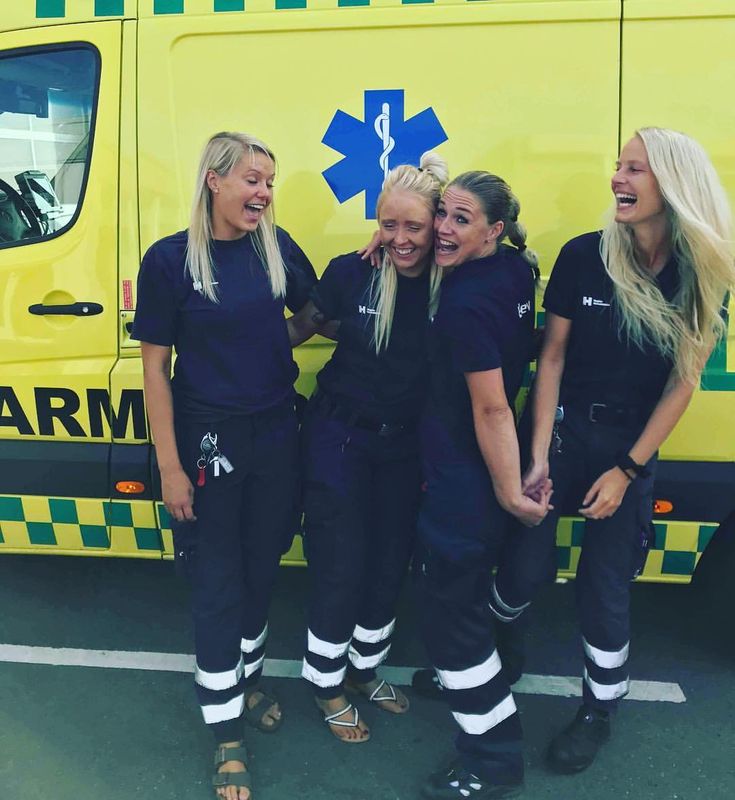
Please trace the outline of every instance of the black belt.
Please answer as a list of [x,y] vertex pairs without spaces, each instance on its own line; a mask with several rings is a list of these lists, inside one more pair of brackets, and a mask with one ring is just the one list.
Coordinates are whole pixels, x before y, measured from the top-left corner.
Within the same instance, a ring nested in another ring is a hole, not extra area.
[[598,402],[586,403],[573,402],[564,404],[564,406],[574,410],[581,411],[589,422],[618,427],[631,427],[645,423],[649,415],[648,411],[640,407],[613,403],[602,403]]
[[380,436],[389,437],[410,429],[409,424],[385,423],[365,415],[343,403],[336,401],[322,391],[317,391],[312,395],[311,404],[316,411],[326,417],[337,420],[346,424],[376,433]]

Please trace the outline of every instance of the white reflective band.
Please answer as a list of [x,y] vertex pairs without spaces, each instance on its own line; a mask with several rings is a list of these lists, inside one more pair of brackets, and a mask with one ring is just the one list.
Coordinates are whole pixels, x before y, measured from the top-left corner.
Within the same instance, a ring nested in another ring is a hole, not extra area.
[[349,649],[349,657],[350,661],[355,668],[361,670],[375,668],[383,662],[387,656],[390,650],[390,645],[378,653],[370,656],[363,656],[351,645]]
[[508,616],[500,613],[492,604],[493,603],[488,603],[488,607],[493,615],[503,623],[509,623],[513,622],[516,618],[516,616]]
[[319,687],[328,687],[337,686],[341,684],[344,678],[346,670],[346,666],[339,670],[327,673],[321,672],[315,668],[304,659],[302,665],[302,669],[301,673],[304,678]]
[[464,670],[447,670],[435,669],[441,685],[448,689],[465,689],[478,687],[488,682],[498,674],[502,667],[500,659],[495,649],[490,657],[480,664]]
[[244,666],[242,658],[241,658],[235,668],[221,672],[208,672],[202,669],[197,665],[195,669],[195,682],[201,686],[208,689],[218,691],[224,690],[236,686],[244,672]]
[[497,591],[495,579],[493,579],[492,586],[492,593],[493,597],[502,610],[509,614],[516,616],[518,615],[526,608],[530,605],[530,601],[525,603],[518,607],[514,607],[510,606],[504,602]]
[[240,646],[243,653],[248,653],[252,652],[263,645],[267,637],[268,631],[268,625],[267,622],[263,630],[255,640],[249,640],[242,637]]
[[480,735],[485,733],[516,712],[516,706],[512,695],[509,695],[488,712],[484,714],[464,714],[456,712],[451,712],[462,730],[469,734]]
[[349,646],[349,641],[342,643],[332,643],[319,638],[313,634],[311,630],[308,630],[307,645],[307,649],[314,654],[331,659],[335,659],[345,655]]
[[584,651],[588,658],[599,667],[606,669],[613,669],[623,666],[627,661],[629,654],[629,643],[626,643],[624,647],[617,651],[607,651],[599,649],[589,644],[583,636],[583,643]]
[[242,694],[223,704],[203,706],[201,708],[204,720],[206,724],[212,724],[238,718],[244,712],[244,697]]
[[264,656],[262,656],[254,662],[250,663],[244,663],[244,676],[247,678],[259,669],[261,668],[264,662]]
[[596,699],[601,700],[611,700],[623,697],[629,692],[629,679],[616,684],[599,684],[590,678],[587,670],[585,668],[584,673],[584,680],[588,685]]
[[392,634],[396,621],[394,617],[387,625],[375,630],[370,630],[357,625],[355,626],[353,638],[365,643],[377,643],[385,639]]

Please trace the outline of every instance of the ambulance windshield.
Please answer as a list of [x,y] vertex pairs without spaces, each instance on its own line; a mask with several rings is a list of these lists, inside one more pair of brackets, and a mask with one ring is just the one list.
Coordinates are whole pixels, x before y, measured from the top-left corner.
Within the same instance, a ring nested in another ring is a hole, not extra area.
[[91,133],[99,68],[97,54],[90,48],[77,45],[53,49],[39,49],[0,57],[0,223],[0,246],[44,238],[60,231],[72,222],[80,203],[90,156]]

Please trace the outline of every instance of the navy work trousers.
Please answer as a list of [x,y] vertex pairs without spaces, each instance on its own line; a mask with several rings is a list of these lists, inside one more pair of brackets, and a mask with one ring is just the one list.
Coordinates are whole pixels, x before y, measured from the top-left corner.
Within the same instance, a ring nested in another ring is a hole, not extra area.
[[[652,496],[656,456],[648,464],[649,476],[636,478],[628,487],[621,504],[614,514],[606,519],[586,520],[575,584],[584,655],[583,702],[601,711],[611,712],[628,690],[628,676],[630,581],[643,568],[651,536]],[[561,452],[550,455],[550,476],[554,484],[553,509],[539,527],[529,529],[519,526],[509,540],[492,588],[491,606],[498,617],[506,622],[516,618],[531,601],[540,585],[553,579],[556,569],[555,546],[557,521],[563,509],[579,509],[586,492],[600,475],[614,466],[619,454],[628,452],[640,433],[641,425],[615,426],[589,421],[589,408],[565,407],[565,420],[560,424]]]
[[507,535],[509,520],[507,513],[497,503],[486,466],[479,457],[474,461],[434,464],[427,468],[427,490],[423,498],[418,524],[420,541],[425,549],[419,580],[421,592],[422,634],[431,662],[444,689],[443,694],[459,727],[456,745],[463,766],[475,775],[496,783],[515,783],[523,777],[522,732],[518,713],[496,649],[494,619],[488,605],[492,569],[496,564]]
[[357,684],[373,681],[376,667],[385,660],[389,652],[398,596],[413,552],[420,480],[416,430],[406,429],[385,435],[324,415],[311,400],[307,410],[302,430],[305,548],[310,580],[307,641],[302,674],[312,684],[316,696],[329,700],[343,693],[343,683],[349,664],[350,676]]
[[[194,503],[195,522],[174,524],[174,543],[176,558],[191,583],[191,598],[194,626],[196,660],[195,684],[203,716],[218,742],[240,740],[245,688],[256,683],[262,670],[267,629],[267,613],[281,555],[288,549],[298,523],[298,426],[292,402],[267,411],[210,422],[191,419],[176,419],[177,444],[181,461],[195,488]],[[205,486],[196,486],[201,438],[208,432],[218,435],[218,447],[235,468],[229,475],[222,469],[216,478],[212,466],[207,467]]]

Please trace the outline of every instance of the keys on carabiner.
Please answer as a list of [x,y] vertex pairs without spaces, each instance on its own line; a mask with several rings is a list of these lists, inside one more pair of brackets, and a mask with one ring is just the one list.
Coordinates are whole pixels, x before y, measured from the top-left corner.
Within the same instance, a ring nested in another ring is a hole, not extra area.
[[[213,477],[218,478],[220,475],[220,467],[228,474],[232,472],[234,468],[229,460],[221,452],[217,447],[218,435],[219,434],[208,432],[202,437],[200,444],[201,456],[197,464],[200,469],[200,477],[202,469],[211,464],[213,472]],[[204,462],[204,467],[201,466],[200,462]]]
[[219,451],[217,451],[217,455],[218,465],[222,465],[221,466],[227,474],[233,472],[234,468],[233,466],[227,457]]
[[205,484],[206,480],[206,468],[207,464],[206,460],[201,456],[197,461],[198,474],[197,481],[197,486],[202,488]]
[[552,455],[557,455],[562,453],[562,440],[558,432],[558,427],[555,425],[552,432],[551,451]]
[[551,451],[552,454],[557,455],[562,453],[562,439],[559,433],[559,425],[564,419],[564,410],[563,406],[558,406],[555,411],[554,424],[552,432]]

